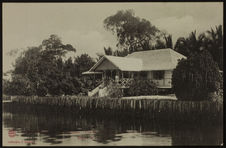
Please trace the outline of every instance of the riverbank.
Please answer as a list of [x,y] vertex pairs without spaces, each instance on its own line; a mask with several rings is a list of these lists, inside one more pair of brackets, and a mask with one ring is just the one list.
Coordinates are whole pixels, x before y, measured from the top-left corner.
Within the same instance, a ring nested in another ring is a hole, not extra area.
[[190,120],[194,119],[196,120],[200,119],[217,120],[223,120],[223,105],[217,102],[203,101],[184,101],[172,100],[163,99],[165,100],[153,99],[123,99],[103,97],[103,98],[90,97],[78,96],[73,96],[51,97],[38,97],[32,96],[28,97],[21,96],[12,97],[12,104],[27,104],[49,106],[53,106],[59,108],[67,108],[71,111],[76,112],[80,112],[83,114],[88,114],[93,113],[110,115],[111,114],[120,114],[118,115],[125,114],[127,115],[148,118],[156,118],[182,120],[186,120],[186,119]]

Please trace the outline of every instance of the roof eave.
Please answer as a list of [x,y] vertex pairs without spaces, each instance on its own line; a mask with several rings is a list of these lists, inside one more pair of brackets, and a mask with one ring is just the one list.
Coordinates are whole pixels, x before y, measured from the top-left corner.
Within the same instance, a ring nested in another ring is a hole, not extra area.
[[91,67],[89,71],[94,71],[95,68],[104,60],[105,56],[104,56],[98,61],[97,62],[93,67]]

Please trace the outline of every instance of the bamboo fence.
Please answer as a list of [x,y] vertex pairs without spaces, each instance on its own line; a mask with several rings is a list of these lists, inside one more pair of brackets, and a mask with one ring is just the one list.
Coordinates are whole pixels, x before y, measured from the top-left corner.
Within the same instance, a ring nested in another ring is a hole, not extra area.
[[189,119],[193,118],[198,119],[218,119],[223,120],[223,106],[221,103],[208,101],[189,101],[167,100],[161,100],[139,99],[128,99],[112,98],[104,97],[100,98],[94,97],[72,96],[51,97],[23,96],[16,96],[12,98],[12,103],[39,105],[48,106],[52,106],[60,108],[69,108],[73,111],[79,111],[84,114],[88,114],[96,112],[100,114],[125,114],[139,117],[142,116],[152,118],[175,119],[179,119],[183,118],[184,119],[188,118]]

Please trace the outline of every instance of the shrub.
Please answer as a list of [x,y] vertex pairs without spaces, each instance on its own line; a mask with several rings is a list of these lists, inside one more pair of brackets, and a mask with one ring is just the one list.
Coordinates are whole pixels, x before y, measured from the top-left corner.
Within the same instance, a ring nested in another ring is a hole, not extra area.
[[133,80],[129,86],[128,93],[129,96],[133,96],[148,95],[156,95],[158,93],[158,89],[155,83],[149,80]]
[[44,83],[40,83],[37,88],[36,90],[36,94],[39,96],[46,96],[48,92],[48,90],[45,85]]
[[4,85],[3,88],[4,94],[9,95],[13,95],[11,96],[17,95],[21,95],[28,96],[34,94],[35,90],[34,89],[34,83],[33,83],[26,77],[21,76],[23,75],[16,74],[12,76],[12,80],[11,81],[7,80],[5,81],[3,85]]
[[123,97],[123,92],[119,85],[117,83],[113,82],[109,82],[109,84],[107,86],[108,96],[112,98],[118,98]]
[[210,100],[209,94],[215,92],[219,89],[222,79],[222,78],[219,72],[219,68],[217,64],[214,62],[212,57],[209,53],[209,52],[204,50],[199,54],[194,55],[192,56],[186,60],[184,59],[180,60],[176,68],[173,72],[172,81],[173,88],[175,92],[176,96],[179,100],[190,100],[197,101],[206,100]]

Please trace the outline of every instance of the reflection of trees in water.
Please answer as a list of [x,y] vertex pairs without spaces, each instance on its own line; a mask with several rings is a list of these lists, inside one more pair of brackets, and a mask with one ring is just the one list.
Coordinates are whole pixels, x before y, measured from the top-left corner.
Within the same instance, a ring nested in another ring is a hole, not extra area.
[[[206,125],[192,124],[185,124],[183,126],[173,123],[151,120],[144,118],[141,119],[136,116],[132,116],[128,118],[123,116],[116,116],[100,114],[96,115],[89,112],[90,114],[83,113],[74,111],[70,108],[65,109],[61,108],[41,106],[19,105],[5,105],[4,103],[3,111],[12,113],[10,116],[10,114],[3,116],[4,124],[7,127],[16,128],[14,129],[22,132],[22,136],[31,140],[37,140],[38,134],[42,135],[42,139],[46,143],[57,144],[62,142],[62,139],[71,138],[72,134],[69,133],[72,131],[94,131],[88,134],[94,134],[94,140],[100,143],[107,143],[111,141],[116,141],[121,140],[122,137],[116,135],[121,133],[125,133],[129,130],[140,132],[145,135],[146,134],[152,134],[154,133],[159,136],[172,136],[172,144],[175,145],[200,144],[217,144],[221,143],[222,135],[218,133],[221,128],[217,129],[213,127],[208,129]],[[88,135],[85,135],[86,138],[92,137]]]
[[202,123],[202,122],[200,123],[194,123],[189,125],[191,126],[187,126],[176,124],[174,129],[172,133],[172,145],[219,145],[223,143],[223,129],[222,125],[215,125],[209,124],[206,122]]
[[119,136],[115,135],[123,132],[126,130],[123,131],[120,124],[117,123],[119,122],[114,122],[111,120],[107,120],[102,122],[101,123],[96,125],[96,129],[94,133],[95,133],[95,138],[94,140],[98,142],[106,144],[107,143],[111,141],[119,141],[121,140],[121,136]]

